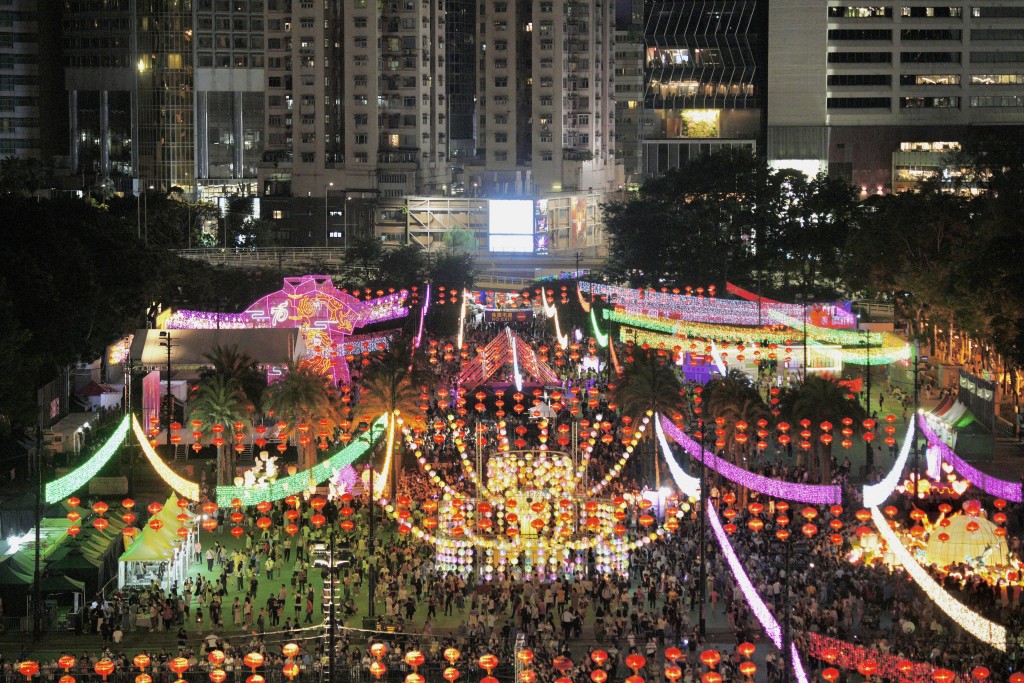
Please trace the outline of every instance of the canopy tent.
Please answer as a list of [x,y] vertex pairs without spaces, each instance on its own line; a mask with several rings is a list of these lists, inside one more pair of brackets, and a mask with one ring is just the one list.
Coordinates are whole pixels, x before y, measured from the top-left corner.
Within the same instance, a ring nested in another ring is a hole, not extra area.
[[[197,538],[197,515],[187,509],[178,507],[178,497],[172,493],[159,513],[151,517],[150,521],[129,544],[118,560],[118,587],[146,585],[156,582],[166,589],[174,583],[183,584],[187,574],[191,549]],[[158,530],[150,525],[155,519],[163,523]],[[178,529],[183,527],[188,531],[184,538],[178,535]],[[177,518],[183,514],[187,519],[183,522]]]
[[978,459],[990,456],[994,446],[992,434],[981,423],[969,408],[954,395],[945,397],[934,409],[924,414],[928,425],[944,443],[966,459]]
[[167,348],[161,345],[161,331],[171,335],[171,366],[207,366],[211,363],[205,356],[217,346],[226,347],[237,346],[239,352],[248,354],[261,366],[283,366],[297,361],[305,356],[305,347],[298,329],[178,329],[166,331],[152,329],[136,330],[130,351],[130,357],[135,364],[151,368],[165,368],[167,364]]
[[[96,567],[91,565],[85,573],[68,575],[63,560],[75,547],[66,530],[73,524],[65,518],[43,518],[40,528],[41,564],[41,575],[40,588],[45,595],[50,596],[57,594],[81,594],[75,597],[74,604],[79,606],[87,591],[85,577],[92,577],[98,588]],[[11,537],[0,543],[0,594],[8,607],[7,616],[18,616],[18,605],[25,605],[24,615],[28,613],[28,606],[25,599],[34,580],[35,530],[33,529],[22,535]],[[89,526],[93,534],[97,532]],[[83,528],[82,535],[87,532]]]

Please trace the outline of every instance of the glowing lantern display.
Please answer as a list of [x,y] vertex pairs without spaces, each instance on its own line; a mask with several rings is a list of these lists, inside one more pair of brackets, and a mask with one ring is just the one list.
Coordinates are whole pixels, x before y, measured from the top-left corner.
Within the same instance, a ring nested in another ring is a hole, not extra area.
[[38,673],[39,669],[38,663],[34,661],[24,661],[17,664],[17,668],[19,672],[28,679]]
[[113,662],[109,659],[104,658],[97,662],[93,667],[96,674],[100,676],[105,681],[109,675],[113,673],[115,666]]

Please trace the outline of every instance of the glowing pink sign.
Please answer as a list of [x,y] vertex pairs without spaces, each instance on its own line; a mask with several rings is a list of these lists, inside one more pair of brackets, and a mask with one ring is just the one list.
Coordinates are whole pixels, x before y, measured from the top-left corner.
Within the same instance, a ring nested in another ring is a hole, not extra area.
[[347,340],[357,328],[406,316],[409,310],[404,305],[408,292],[403,290],[365,301],[335,288],[329,276],[308,275],[300,277],[285,278],[283,289],[258,299],[242,313],[230,314],[183,310],[174,312],[166,325],[171,329],[212,329],[217,327],[246,328],[299,328],[307,353],[302,363],[318,372],[330,375],[335,383],[349,381],[349,370],[344,357],[353,351],[346,350]]

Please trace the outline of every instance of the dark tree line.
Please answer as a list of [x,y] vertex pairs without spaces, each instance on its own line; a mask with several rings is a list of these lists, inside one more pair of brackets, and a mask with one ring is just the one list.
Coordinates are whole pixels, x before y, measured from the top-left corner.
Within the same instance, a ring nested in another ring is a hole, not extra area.
[[857,190],[841,179],[822,175],[809,180],[796,171],[770,169],[766,161],[739,150],[729,150],[696,159],[663,177],[644,184],[636,198],[604,206],[610,243],[606,273],[611,279],[649,288],[717,285],[721,292],[726,281],[781,299],[877,297],[895,301],[923,341],[930,341],[939,322],[986,342],[1013,365],[1024,364],[1024,144],[1003,138],[973,137],[965,142],[960,152],[946,160],[946,169],[915,192],[858,199]]

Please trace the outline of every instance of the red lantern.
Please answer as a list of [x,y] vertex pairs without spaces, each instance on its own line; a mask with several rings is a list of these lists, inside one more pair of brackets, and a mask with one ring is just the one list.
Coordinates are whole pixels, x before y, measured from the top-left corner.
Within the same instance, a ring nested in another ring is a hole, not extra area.
[[171,660],[168,664],[169,669],[177,674],[179,678],[181,677],[184,672],[188,670],[189,666],[189,662],[187,658],[182,657],[178,657]]
[[103,678],[104,682],[110,674],[114,671],[115,667],[113,662],[108,659],[102,659],[94,664],[94,671]]
[[28,679],[38,673],[39,669],[38,663],[34,661],[24,661],[17,664],[18,671]]
[[642,655],[634,653],[627,656],[625,662],[627,667],[634,671],[635,674],[639,669],[644,667],[646,663],[646,659]]
[[253,651],[246,654],[243,659],[243,663],[255,671],[255,669],[263,665],[264,661],[264,657],[261,653]]

